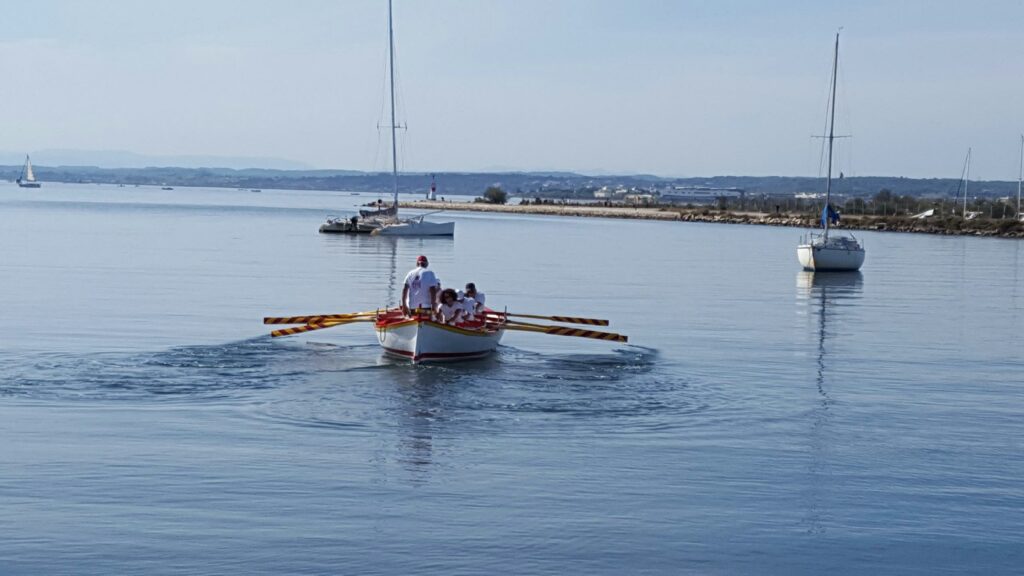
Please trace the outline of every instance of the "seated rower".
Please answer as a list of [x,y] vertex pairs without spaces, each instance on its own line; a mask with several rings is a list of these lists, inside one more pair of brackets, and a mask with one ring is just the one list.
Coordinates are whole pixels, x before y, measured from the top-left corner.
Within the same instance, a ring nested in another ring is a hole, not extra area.
[[466,284],[464,293],[466,298],[473,300],[474,312],[473,310],[474,315],[482,314],[485,307],[485,294],[481,292],[477,291],[475,284],[471,282]]
[[453,325],[461,322],[464,312],[463,308],[457,300],[457,296],[455,290],[449,288],[442,291],[440,298],[441,302],[437,310],[437,321],[446,324]]

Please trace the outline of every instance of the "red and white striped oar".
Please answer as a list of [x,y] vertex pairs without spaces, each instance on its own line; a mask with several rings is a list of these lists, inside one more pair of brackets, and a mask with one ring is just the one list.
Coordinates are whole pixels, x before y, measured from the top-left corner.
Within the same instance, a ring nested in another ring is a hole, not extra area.
[[489,316],[497,318],[510,317],[515,317],[537,319],[576,324],[592,325],[599,326],[609,326],[609,320],[564,316],[550,316],[526,314],[506,313],[493,311],[489,311],[485,313]]

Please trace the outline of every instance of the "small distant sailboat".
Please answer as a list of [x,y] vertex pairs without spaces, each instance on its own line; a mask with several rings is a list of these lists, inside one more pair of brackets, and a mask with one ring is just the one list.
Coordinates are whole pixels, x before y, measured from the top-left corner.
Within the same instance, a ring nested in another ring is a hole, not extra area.
[[435,175],[431,173],[431,183],[430,188],[426,196],[426,200],[431,201],[436,201],[436,188]]
[[798,260],[805,270],[814,271],[858,271],[865,260],[865,249],[852,234],[830,233],[830,225],[838,223],[839,215],[830,204],[832,177],[836,90],[839,43],[839,35],[837,31],[835,44],[831,91],[829,132],[827,137],[828,147],[828,162],[826,186],[826,197],[821,219],[823,233],[811,233],[802,238],[797,250]]
[[970,169],[972,152],[972,148],[969,147],[966,154],[964,166],[961,179],[959,183],[954,201],[954,206],[961,201],[961,189],[962,191],[962,208],[961,217],[965,220],[971,220],[976,218],[982,213],[977,211],[968,211],[968,190]]
[[41,183],[37,182],[34,173],[32,165],[29,156],[26,154],[26,160],[20,176],[16,181],[19,186],[25,188],[41,188]]

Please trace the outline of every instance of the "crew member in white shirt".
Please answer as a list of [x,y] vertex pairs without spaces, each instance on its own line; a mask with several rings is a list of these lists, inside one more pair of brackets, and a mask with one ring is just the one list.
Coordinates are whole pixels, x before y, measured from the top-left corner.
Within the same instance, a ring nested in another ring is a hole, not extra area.
[[464,313],[464,309],[457,300],[457,296],[455,290],[449,288],[442,291],[441,296],[441,302],[438,308],[438,320],[443,323],[453,325],[462,321]]
[[472,298],[466,296],[463,291],[459,290],[457,294],[457,302],[463,310],[463,320],[468,322],[475,320],[477,305],[476,301]]
[[473,302],[473,314],[478,315],[482,314],[485,306],[485,294],[481,292],[477,291],[475,284],[471,282],[466,284],[464,294],[466,299],[471,299]]
[[402,311],[407,316],[411,315],[412,310],[423,309],[429,311],[433,311],[433,304],[436,300],[440,285],[432,270],[428,269],[429,262],[426,256],[419,255],[416,261],[417,267],[408,273],[405,279],[401,302]]

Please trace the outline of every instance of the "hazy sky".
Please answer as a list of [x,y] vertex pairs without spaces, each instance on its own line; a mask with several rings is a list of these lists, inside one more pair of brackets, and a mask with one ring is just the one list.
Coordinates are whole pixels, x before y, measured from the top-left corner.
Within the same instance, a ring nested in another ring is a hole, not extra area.
[[[722,175],[817,175],[820,144],[809,136],[822,132],[834,31],[842,25],[839,131],[853,135],[840,154],[844,171],[855,175],[958,176],[967,146],[974,146],[972,178],[1017,179],[1019,135],[1024,129],[1024,11],[1023,1],[806,1],[802,2],[605,0],[395,0],[400,117],[409,127],[403,137],[401,167],[411,171],[526,169],[694,176]],[[370,170],[387,168],[386,132],[380,131],[386,84],[386,0],[35,1],[6,3],[0,49],[0,150],[25,151],[52,149],[121,150],[158,155],[266,156],[298,160],[315,167]]]

